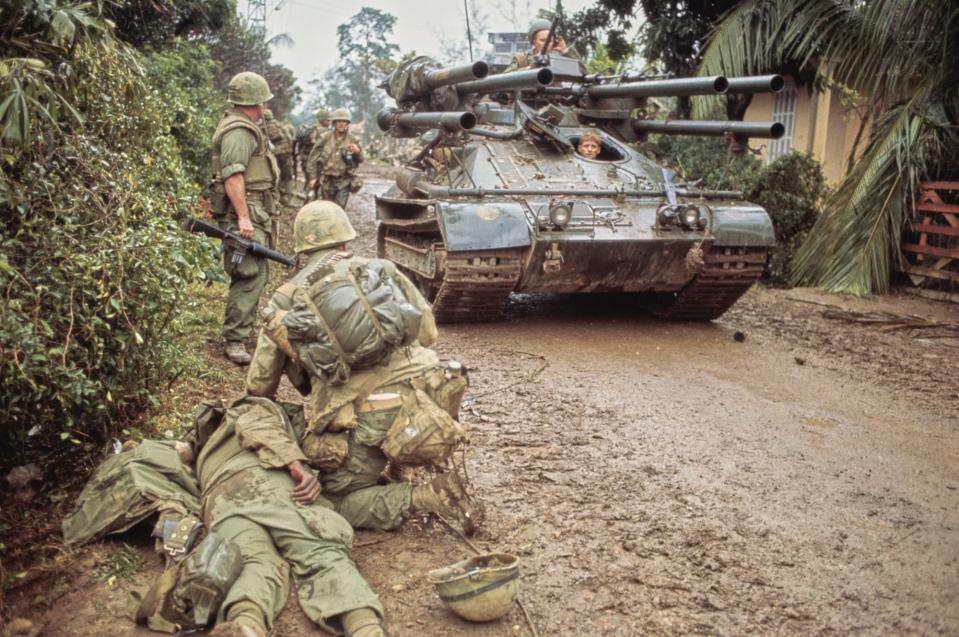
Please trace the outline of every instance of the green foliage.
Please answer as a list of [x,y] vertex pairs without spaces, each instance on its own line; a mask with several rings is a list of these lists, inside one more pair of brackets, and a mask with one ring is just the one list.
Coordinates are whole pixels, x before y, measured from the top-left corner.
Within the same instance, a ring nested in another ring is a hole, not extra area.
[[271,63],[271,52],[268,44],[261,35],[250,30],[249,26],[234,15],[214,34],[209,35],[204,38],[212,58],[220,64],[215,75],[215,87],[221,96],[225,97],[229,80],[236,74],[243,71],[252,71],[261,74],[267,81],[274,96],[269,105],[275,116],[280,119],[284,118],[292,111],[299,99],[301,91],[296,84],[292,71],[281,65]]
[[[0,150],[0,222],[4,229],[0,244],[0,406],[6,426],[0,430],[3,468],[33,459],[66,471],[71,463],[49,464],[55,458],[93,447],[139,413],[166,379],[176,372],[176,353],[166,339],[190,305],[182,290],[210,265],[210,252],[176,227],[173,215],[198,192],[183,166],[178,139],[170,134],[176,113],[161,93],[151,87],[138,53],[102,32],[91,36],[81,27],[68,50],[39,39],[35,50],[47,53],[43,68],[59,69],[56,77],[39,75],[31,80],[72,108],[45,112],[28,118],[26,141],[4,137]],[[2,96],[17,90],[12,80],[0,84]],[[0,40],[2,54],[12,47]],[[51,22],[61,13],[49,11]]]
[[735,75],[770,68],[792,59],[802,66],[828,63],[826,69],[834,81],[856,88],[876,115],[866,148],[849,173],[826,200],[822,214],[798,252],[793,273],[794,281],[859,295],[887,291],[892,268],[900,259],[901,228],[911,219],[917,180],[954,170],[959,154],[959,78],[954,67],[959,54],[959,4],[942,0],[874,0],[870,2],[852,2],[845,0],[748,0],[741,3],[718,26],[704,54],[701,72]]
[[94,580],[112,586],[119,580],[128,580],[143,566],[144,562],[142,555],[133,547],[125,543],[120,547],[115,549],[96,567]]
[[[385,103],[384,93],[376,86],[397,65],[393,59],[399,52],[398,46],[390,41],[396,20],[390,13],[365,7],[347,21],[337,27],[339,58],[337,66],[325,72],[322,83],[313,81],[322,95],[321,102],[329,108],[346,107],[351,111],[354,123],[375,121],[375,116]],[[375,125],[364,133],[372,133]]]
[[223,94],[214,88],[214,78],[218,66],[211,58],[205,45],[177,40],[164,50],[147,52],[144,58],[147,79],[157,95],[163,100],[171,126],[170,132],[177,143],[179,154],[186,163],[192,182],[203,183],[209,178],[210,164],[209,154],[211,134],[226,104]]
[[[583,53],[588,55],[601,41],[607,50],[610,58],[617,61],[630,57],[634,52],[633,38],[629,35],[636,17],[636,8],[637,0],[597,0],[594,6],[578,11],[570,18],[563,20],[563,26],[569,43]],[[600,38],[605,37],[605,42]]]
[[751,192],[759,181],[763,172],[763,163],[756,157],[747,153],[739,155],[732,154],[722,139],[717,137],[670,135],[663,135],[655,139],[670,162],[689,180],[702,180],[702,185],[707,188],[723,190],[739,190],[745,193]]
[[825,190],[825,180],[820,163],[808,155],[792,152],[767,165],[751,154],[732,155],[721,139],[712,137],[680,136],[660,136],[657,141],[665,154],[688,180],[702,179],[702,185],[707,188],[725,190],[740,190],[748,201],[763,206],[772,219],[778,244],[771,252],[765,276],[776,283],[786,283],[791,276],[796,252],[817,219],[819,209]]
[[777,283],[785,283],[790,280],[796,251],[803,242],[818,218],[821,200],[825,192],[825,180],[821,165],[810,155],[794,151],[779,158],[766,166],[755,186],[747,195],[748,200],[764,207],[772,218],[777,238],[777,246],[771,251],[765,274],[767,278]]

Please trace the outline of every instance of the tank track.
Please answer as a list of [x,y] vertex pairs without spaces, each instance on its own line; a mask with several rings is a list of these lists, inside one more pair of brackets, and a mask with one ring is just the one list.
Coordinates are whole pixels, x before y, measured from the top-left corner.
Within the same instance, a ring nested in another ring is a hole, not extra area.
[[704,252],[704,267],[687,286],[655,313],[660,318],[677,321],[710,321],[718,318],[727,310],[762,276],[766,261],[767,247],[719,247],[713,246]]
[[522,253],[518,251],[478,251],[447,254],[444,277],[432,301],[434,314],[438,322],[448,323],[465,322],[486,322],[499,319],[507,302],[521,275]]

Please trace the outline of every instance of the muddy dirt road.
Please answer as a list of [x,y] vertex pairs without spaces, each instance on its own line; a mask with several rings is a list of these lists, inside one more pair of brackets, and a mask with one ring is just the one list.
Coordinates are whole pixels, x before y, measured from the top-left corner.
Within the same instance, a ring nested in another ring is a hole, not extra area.
[[[483,549],[513,552],[523,560],[521,591],[540,635],[831,634],[959,634],[959,350],[954,339],[927,339],[824,319],[819,304],[882,302],[841,301],[808,291],[753,290],[732,312],[714,324],[662,324],[600,297],[518,298],[501,324],[443,327],[440,351],[469,365],[472,383],[463,414],[474,441],[467,454],[472,483],[488,509],[488,522],[475,541]],[[357,533],[355,554],[358,564],[382,597],[393,637],[499,636],[530,634],[519,611],[488,625],[472,625],[450,616],[424,579],[428,570],[466,557],[470,552],[454,534],[416,520],[395,533]],[[140,634],[118,617],[128,592],[156,575],[158,562],[142,543],[148,564],[126,585],[95,584],[63,594],[52,612],[34,615],[50,635]],[[361,236],[357,251],[372,251],[372,209],[368,194],[350,203]],[[956,307],[896,298],[900,310],[956,321]],[[278,635],[314,634],[293,601],[278,624]],[[111,548],[107,541],[85,557],[90,567]],[[384,180],[368,179],[367,193],[387,186]]]

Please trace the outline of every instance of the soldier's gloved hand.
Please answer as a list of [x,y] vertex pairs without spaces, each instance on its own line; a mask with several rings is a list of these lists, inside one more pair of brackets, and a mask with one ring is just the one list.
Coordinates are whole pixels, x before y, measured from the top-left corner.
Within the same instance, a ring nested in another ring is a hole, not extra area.
[[296,461],[287,466],[291,475],[296,482],[291,494],[293,500],[298,503],[305,505],[312,504],[319,496],[321,492],[321,486],[311,470],[303,465],[300,461]]

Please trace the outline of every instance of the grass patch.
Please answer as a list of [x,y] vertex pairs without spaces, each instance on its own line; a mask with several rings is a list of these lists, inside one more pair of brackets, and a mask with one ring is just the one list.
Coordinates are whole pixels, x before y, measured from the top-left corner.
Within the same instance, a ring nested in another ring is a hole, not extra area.
[[112,587],[118,581],[130,579],[144,564],[144,560],[138,551],[128,544],[124,543],[109,554],[102,563],[97,566],[94,577],[96,581]]

